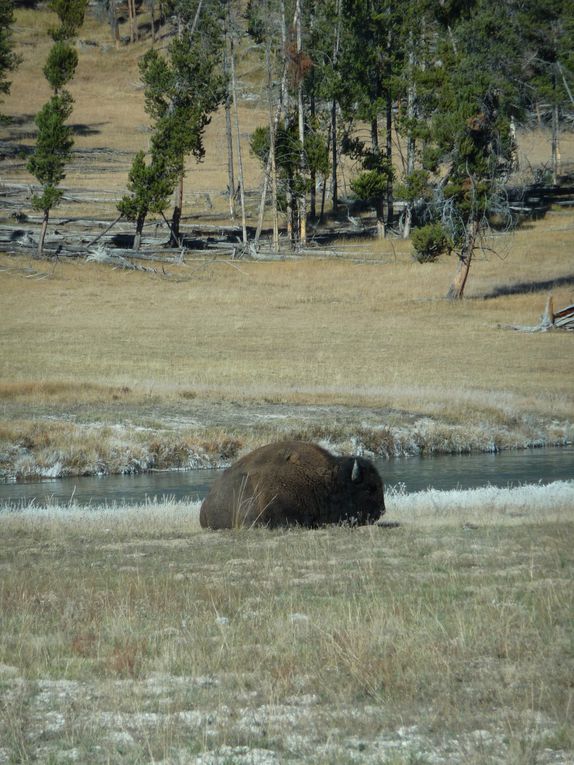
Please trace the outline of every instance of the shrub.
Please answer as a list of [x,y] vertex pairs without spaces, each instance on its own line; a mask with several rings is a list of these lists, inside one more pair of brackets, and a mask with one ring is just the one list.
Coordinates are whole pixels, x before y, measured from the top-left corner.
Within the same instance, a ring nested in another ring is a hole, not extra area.
[[421,263],[428,262],[434,262],[441,254],[446,253],[450,254],[453,247],[453,242],[451,237],[441,223],[433,223],[421,227],[414,230],[411,237],[411,241],[413,246],[416,259]]

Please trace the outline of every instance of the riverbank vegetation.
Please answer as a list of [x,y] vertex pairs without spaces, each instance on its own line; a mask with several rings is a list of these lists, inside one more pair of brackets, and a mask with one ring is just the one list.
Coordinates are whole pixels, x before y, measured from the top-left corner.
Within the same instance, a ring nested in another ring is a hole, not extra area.
[[388,519],[399,527],[214,533],[199,529],[196,506],[178,502],[107,508],[50,507],[0,513],[0,611],[0,760],[5,761],[173,762],[202,763],[390,763],[437,762],[566,764],[574,756],[571,640],[573,619],[572,485],[388,496]]

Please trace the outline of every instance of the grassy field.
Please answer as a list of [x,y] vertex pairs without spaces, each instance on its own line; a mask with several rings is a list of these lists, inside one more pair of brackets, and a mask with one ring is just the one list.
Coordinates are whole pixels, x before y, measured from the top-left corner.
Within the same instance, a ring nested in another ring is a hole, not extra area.
[[[381,764],[566,765],[574,761],[573,639],[574,483],[409,495],[388,491],[386,527],[211,533],[199,529],[197,505],[172,502],[131,507],[52,507],[0,512],[0,763],[160,763],[167,765]],[[286,436],[321,440],[343,450],[387,455],[515,448],[574,442],[574,358],[571,333],[520,333],[509,325],[536,325],[551,288],[557,308],[573,302],[574,212],[556,210],[510,236],[491,236],[473,266],[465,302],[454,305],[443,300],[456,264],[449,258],[425,267],[413,262],[408,242],[361,239],[334,247],[336,256],[270,263],[198,258],[156,273],[118,271],[95,263],[34,260],[0,254],[0,478],[11,479],[221,464],[254,445]],[[82,32],[78,75],[73,84],[78,153],[65,183],[71,187],[121,194],[132,154],[149,140],[136,61],[150,43],[110,49],[107,28],[90,18]],[[49,95],[40,70],[48,50],[48,13],[18,10],[16,36],[23,59],[3,108],[15,121],[1,131],[8,144],[33,145],[33,115]],[[226,185],[222,115],[216,115],[207,134],[205,164],[189,164],[187,191],[217,195]],[[265,108],[244,98],[241,110],[242,139],[266,119]],[[548,161],[549,146],[539,134],[520,143],[532,163]],[[241,58],[243,94],[257,93],[257,71],[252,57]],[[3,178],[30,183],[22,157],[0,163]],[[245,151],[248,188],[257,189],[261,171]],[[85,214],[90,208],[68,205],[61,214]],[[197,212],[189,195],[185,212]]]
[[227,763],[377,763],[564,764],[574,757],[572,538],[573,484],[542,488],[389,496],[388,519],[400,523],[399,528],[334,528],[318,531],[205,533],[198,528],[197,508],[181,503],[110,509],[48,508],[0,515],[0,705],[0,762]]
[[572,441],[574,360],[570,333],[519,333],[508,325],[536,325],[545,305],[548,282],[562,282],[553,291],[557,307],[573,302],[571,254],[574,243],[574,213],[558,211],[510,236],[492,240],[499,253],[485,253],[474,265],[466,301],[454,306],[443,299],[454,265],[450,258],[430,266],[413,263],[406,243],[382,242],[377,262],[315,259],[274,263],[193,260],[166,275],[125,272],[82,262],[48,264],[0,256],[0,297],[3,309],[0,390],[7,475],[20,459],[19,475],[44,474],[60,462],[64,473],[120,471],[128,466],[165,467],[188,464],[188,456],[205,454],[216,461],[230,444],[235,451],[281,435],[321,438],[348,445],[357,437],[367,449],[383,454],[498,449]]

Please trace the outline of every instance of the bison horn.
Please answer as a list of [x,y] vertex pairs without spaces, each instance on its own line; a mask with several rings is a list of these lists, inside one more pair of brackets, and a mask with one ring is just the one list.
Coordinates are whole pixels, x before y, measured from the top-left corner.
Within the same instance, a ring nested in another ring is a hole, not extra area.
[[357,459],[355,459],[352,471],[351,479],[353,483],[358,483],[361,479],[361,471]]

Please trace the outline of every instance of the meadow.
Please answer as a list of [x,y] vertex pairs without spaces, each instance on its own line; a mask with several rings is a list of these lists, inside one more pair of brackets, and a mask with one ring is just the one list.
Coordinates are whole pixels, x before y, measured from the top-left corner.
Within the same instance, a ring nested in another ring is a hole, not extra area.
[[395,253],[373,261],[315,258],[281,262],[260,262],[193,259],[164,275],[123,271],[83,261],[44,263],[0,255],[0,291],[3,309],[0,396],[2,407],[3,474],[7,477],[112,472],[221,463],[245,449],[283,436],[322,439],[347,450],[354,444],[380,455],[488,450],[559,444],[572,442],[574,361],[570,332],[526,333],[511,329],[512,325],[536,325],[544,307],[550,282],[557,307],[572,303],[571,253],[574,242],[574,214],[558,210],[504,238],[496,238],[497,253],[487,252],[475,262],[466,300],[453,305],[443,299],[454,265],[451,259],[424,266],[413,262],[406,243],[396,241],[373,244],[373,248],[395,247]]
[[[573,761],[573,482],[541,486],[403,495],[399,487],[388,492],[386,527],[203,532],[198,525],[198,505],[188,501],[82,508],[73,505],[0,510],[0,763],[162,763],[166,765],[382,764],[565,765]],[[492,232],[475,258],[465,300],[455,305],[444,300],[456,263],[449,257],[424,266],[413,261],[408,241],[360,238],[333,246],[331,255],[272,262],[193,257],[150,273],[120,270],[78,259],[43,261],[0,254],[0,478],[7,480],[225,464],[253,446],[287,436],[319,440],[334,448],[389,456],[540,447],[574,442],[572,333],[521,333],[511,327],[537,325],[550,289],[557,308],[573,303],[574,212],[557,208],[511,235]],[[106,26],[90,16],[82,34],[79,68],[73,86],[78,151],[65,183],[112,199],[105,213],[114,218],[114,201],[124,190],[131,156],[149,140],[136,62],[149,42],[113,49]],[[2,109],[16,120],[0,130],[7,143],[32,145],[33,116],[48,95],[40,70],[48,49],[48,13],[19,9],[15,34],[23,60]],[[207,132],[205,163],[188,167],[185,214],[197,214],[197,198],[206,193],[224,205],[223,115],[217,114]],[[242,140],[267,117],[256,100],[245,97],[241,105]],[[257,95],[258,65],[248,56],[239,64],[243,95]],[[545,158],[546,137],[529,133],[520,142],[533,164]],[[0,164],[5,180],[31,183],[18,156]],[[258,189],[261,170],[246,149],[244,157],[249,188]],[[58,216],[87,215],[90,204],[64,203]],[[565,156],[573,140],[564,136]]]
[[572,675],[573,573],[573,484],[548,487],[389,496],[388,517],[397,527],[333,528],[318,530],[203,532],[198,527],[197,506],[175,502],[111,508],[45,507],[0,514],[0,705],[0,762],[206,763],[379,763],[564,764],[574,756]]

